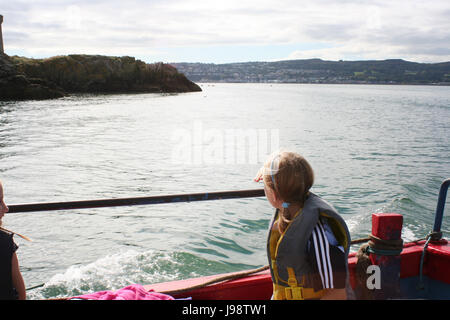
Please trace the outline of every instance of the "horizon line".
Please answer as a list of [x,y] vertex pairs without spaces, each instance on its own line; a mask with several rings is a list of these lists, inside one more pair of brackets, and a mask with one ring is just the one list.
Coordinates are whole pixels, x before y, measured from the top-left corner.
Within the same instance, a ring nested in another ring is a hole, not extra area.
[[[71,53],[69,54],[64,54],[38,58],[16,55],[18,54],[10,55],[31,59],[48,59],[56,57],[65,56],[78,55],[93,56],[116,57],[131,57],[144,62],[149,63],[160,63],[160,62],[168,64],[204,64],[219,65],[234,64],[257,63],[272,63],[290,61],[312,61],[314,60],[326,62],[372,62],[395,61],[402,61],[411,63],[424,64],[437,64],[450,63],[450,61],[430,62],[421,62],[406,60],[402,58],[369,59],[367,60],[347,60],[343,59],[335,60],[330,60],[319,58],[292,59],[268,60],[250,60],[246,61],[226,62],[202,62],[198,61],[194,62],[180,61],[171,61],[165,62],[161,60],[150,62],[138,57],[129,55],[113,55],[97,54],[75,53]],[[9,56],[5,51],[3,54]]]

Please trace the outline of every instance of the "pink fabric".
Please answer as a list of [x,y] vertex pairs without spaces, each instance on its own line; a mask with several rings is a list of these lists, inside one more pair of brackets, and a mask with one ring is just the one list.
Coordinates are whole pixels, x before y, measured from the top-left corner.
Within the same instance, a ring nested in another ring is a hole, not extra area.
[[142,286],[138,284],[134,284],[118,290],[114,291],[102,291],[90,294],[87,294],[74,297],[71,299],[97,300],[174,300],[174,298],[168,295],[160,293],[154,292],[153,290],[147,291]]

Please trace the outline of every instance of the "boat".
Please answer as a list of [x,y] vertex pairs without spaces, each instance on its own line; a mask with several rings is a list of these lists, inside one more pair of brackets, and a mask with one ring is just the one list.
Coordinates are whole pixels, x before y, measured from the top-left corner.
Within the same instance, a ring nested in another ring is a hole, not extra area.
[[[402,253],[400,254],[401,264],[399,279],[400,293],[395,299],[415,299],[450,300],[450,253],[450,246],[447,240],[441,239],[437,241],[431,241],[425,250],[426,239],[405,244]],[[272,282],[269,270],[265,270],[242,277],[237,273],[229,273],[153,284],[143,286],[146,290],[169,294],[176,299],[209,300],[270,300],[272,293]],[[357,260],[355,252],[349,254],[349,262],[350,282],[354,290],[357,284],[355,269]],[[218,283],[208,285],[204,284],[220,278],[232,278],[233,280],[222,281]],[[419,267],[424,251],[426,257],[422,269]],[[185,289],[191,287],[197,287],[190,290]]]
[[[442,238],[441,227],[447,190],[450,184],[450,179],[446,179],[441,185],[435,217],[435,223],[432,232],[423,239],[403,244],[399,250],[375,249],[375,253],[369,253],[372,264],[380,267],[381,276],[387,278],[380,281],[380,288],[365,288],[361,288],[362,283],[358,279],[358,252],[350,252],[348,259],[350,283],[355,295],[354,299],[417,299],[450,300],[450,245],[446,239]],[[272,293],[272,281],[268,267],[263,267],[262,270],[249,270],[241,272],[216,275],[145,285],[144,289],[169,294],[177,299],[210,300],[270,300]],[[387,239],[401,236],[401,228],[402,216],[398,214],[386,213],[373,213],[372,218],[372,235],[377,235],[389,240],[397,240],[398,246],[398,239]],[[368,296],[361,292],[372,290],[372,294]]]
[[[450,244],[442,235],[441,229],[447,192],[450,183],[450,179],[445,179],[440,188],[433,229],[425,238],[404,244],[401,238],[403,216],[395,213],[372,213],[372,233],[368,238],[353,240],[352,244],[364,243],[357,252],[351,252],[348,257],[349,273],[349,280],[355,299],[417,299],[450,300]],[[267,265],[258,269],[172,281],[143,285],[145,290],[169,295],[175,299],[204,300],[270,300],[272,295],[272,279]],[[264,190],[256,190],[231,191],[165,196],[96,200],[57,203],[10,205],[10,213],[15,212],[61,210],[108,206],[135,205],[213,200],[264,196]],[[361,273],[361,264],[366,267]]]

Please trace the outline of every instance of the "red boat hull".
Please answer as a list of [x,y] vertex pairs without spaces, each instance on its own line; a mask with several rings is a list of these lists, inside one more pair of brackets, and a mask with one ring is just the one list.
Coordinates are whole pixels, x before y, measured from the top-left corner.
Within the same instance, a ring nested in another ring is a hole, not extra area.
[[[429,244],[426,253],[423,268],[423,277],[429,286],[435,285],[436,282],[440,285],[440,289],[431,296],[424,296],[424,294],[429,294],[433,291],[431,287],[424,292],[412,292],[411,286],[410,282],[417,282],[420,271],[420,263],[425,241],[421,241],[405,244],[404,248],[401,254],[400,286],[402,290],[402,296],[407,299],[412,298],[450,299],[450,250],[450,246],[446,240],[441,240],[438,242]],[[183,298],[191,298],[194,300],[267,300],[271,298],[272,292],[272,282],[270,274],[268,270],[242,278],[223,282],[192,290],[179,293],[169,293],[174,297],[178,299]],[[210,276],[161,283],[143,286],[148,290],[153,290],[157,292],[161,292],[174,291],[200,284],[223,275],[214,275]],[[354,289],[357,283],[355,277],[356,253],[349,254],[349,261],[350,283]]]

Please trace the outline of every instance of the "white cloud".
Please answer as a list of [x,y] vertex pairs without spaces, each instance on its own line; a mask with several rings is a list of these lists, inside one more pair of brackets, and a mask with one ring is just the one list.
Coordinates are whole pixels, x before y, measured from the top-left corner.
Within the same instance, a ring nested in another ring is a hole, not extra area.
[[295,51],[279,59],[314,57],[334,60],[345,59],[375,59],[400,58],[426,62],[450,60],[450,2],[446,0],[436,0],[429,2],[418,0],[339,1],[323,0],[310,1],[284,0],[235,1],[168,0],[150,1],[139,0],[123,1],[54,0],[22,1],[12,0],[1,9],[5,19],[3,26],[6,51],[22,51],[35,55],[51,55],[71,53],[91,53],[117,55],[158,56],[164,51],[184,47],[229,45],[279,45],[313,43],[323,44],[327,49]]

